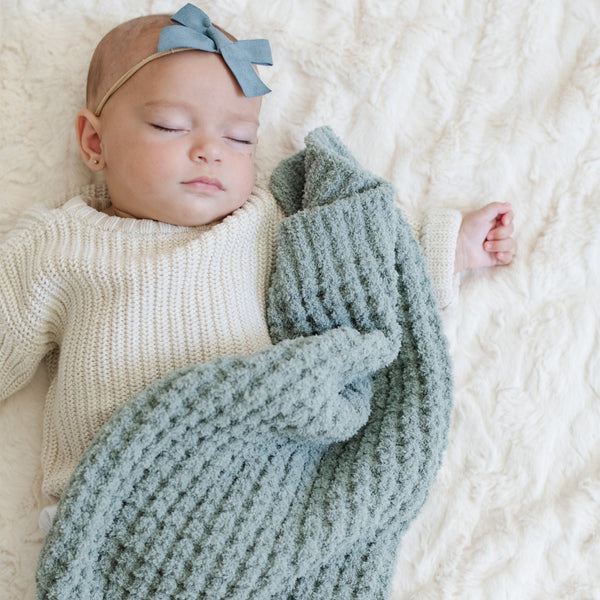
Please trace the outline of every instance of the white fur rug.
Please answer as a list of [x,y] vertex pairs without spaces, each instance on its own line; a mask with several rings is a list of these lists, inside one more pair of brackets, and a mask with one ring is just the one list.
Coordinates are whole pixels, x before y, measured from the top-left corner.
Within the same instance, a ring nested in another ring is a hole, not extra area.
[[[393,181],[406,205],[421,210],[434,206],[455,206],[465,211],[495,200],[512,202],[517,216],[519,254],[511,267],[470,273],[463,277],[459,302],[444,315],[455,366],[456,403],[446,459],[426,507],[405,536],[399,555],[392,599],[600,599],[600,2],[593,0],[197,0],[215,21],[241,37],[269,37],[277,65],[262,71],[274,91],[264,101],[259,169],[267,174],[279,160],[301,147],[304,134],[317,125],[330,124],[366,166]],[[174,12],[182,4],[168,0],[6,0],[0,12],[0,232],[8,230],[20,212],[35,201],[55,202],[66,190],[90,181],[76,150],[72,119],[83,101],[84,79],[92,49],[103,33],[122,20],[148,12]],[[45,374],[42,367],[32,384],[0,405],[0,599],[34,599],[33,576],[43,535],[37,530],[37,512],[45,502],[40,493],[39,457]]]

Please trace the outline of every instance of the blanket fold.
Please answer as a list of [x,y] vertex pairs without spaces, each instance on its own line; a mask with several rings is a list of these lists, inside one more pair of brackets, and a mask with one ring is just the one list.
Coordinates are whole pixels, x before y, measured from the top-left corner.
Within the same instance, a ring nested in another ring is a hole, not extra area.
[[157,382],[119,409],[93,442],[70,481],[41,554],[37,574],[38,598],[222,598],[233,599],[302,598],[385,599],[389,593],[395,555],[403,532],[422,506],[439,467],[446,442],[452,404],[452,377],[446,343],[421,251],[394,204],[391,185],[363,169],[328,127],[309,133],[304,150],[282,163],[272,176],[272,190],[287,215],[280,226],[275,270],[268,296],[268,322],[274,345],[255,355],[223,358],[180,370]]

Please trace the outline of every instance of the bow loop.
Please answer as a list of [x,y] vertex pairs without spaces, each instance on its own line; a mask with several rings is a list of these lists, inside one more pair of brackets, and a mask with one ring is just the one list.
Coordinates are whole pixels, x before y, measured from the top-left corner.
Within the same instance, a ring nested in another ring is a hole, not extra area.
[[178,11],[171,18],[172,21],[200,32],[204,31],[211,26],[211,21],[207,14],[192,4],[188,3]]
[[263,95],[271,91],[261,80],[253,67],[254,64],[267,65],[273,65],[269,42],[265,39],[232,41],[222,32],[212,25],[209,17],[203,11],[191,4],[187,4],[171,17],[172,21],[179,24],[163,28],[160,35],[158,48],[159,52],[180,48],[189,48],[221,54],[225,62],[240,86],[245,96],[252,97]]

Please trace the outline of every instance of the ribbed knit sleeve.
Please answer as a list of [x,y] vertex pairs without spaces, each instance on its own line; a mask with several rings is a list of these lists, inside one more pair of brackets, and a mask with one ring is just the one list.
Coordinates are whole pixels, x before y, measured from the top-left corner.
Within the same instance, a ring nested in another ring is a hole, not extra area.
[[3,400],[25,386],[32,377],[41,360],[54,346],[59,325],[60,317],[52,300],[55,292],[49,282],[41,273],[41,265],[44,255],[44,241],[42,236],[26,231],[20,231],[0,247],[0,400]]
[[451,209],[438,209],[429,210],[422,218],[403,211],[404,216],[411,227],[413,234],[420,243],[425,257],[428,270],[433,283],[436,297],[440,308],[445,308],[457,299],[459,278],[454,272],[456,247],[462,216],[459,211]]

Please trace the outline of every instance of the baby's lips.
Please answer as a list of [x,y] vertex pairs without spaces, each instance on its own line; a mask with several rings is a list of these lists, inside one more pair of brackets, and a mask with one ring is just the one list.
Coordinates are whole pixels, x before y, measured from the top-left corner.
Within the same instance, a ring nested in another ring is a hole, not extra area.
[[224,186],[222,184],[219,180],[215,178],[205,177],[200,177],[181,182],[185,185],[201,188],[207,187],[210,188],[215,188],[222,191],[224,190]]

